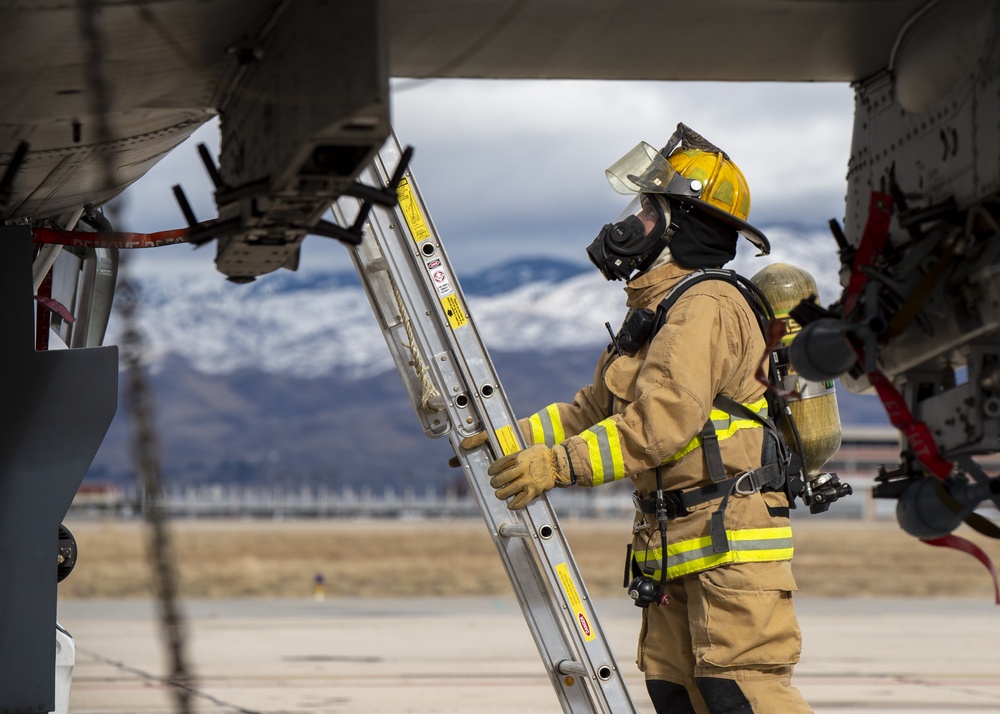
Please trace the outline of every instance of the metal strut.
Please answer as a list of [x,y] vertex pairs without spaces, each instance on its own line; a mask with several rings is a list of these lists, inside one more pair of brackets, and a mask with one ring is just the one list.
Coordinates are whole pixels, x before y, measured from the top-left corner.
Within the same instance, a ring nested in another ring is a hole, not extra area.
[[[343,196],[332,208],[338,225],[360,230],[361,242],[349,251],[425,433],[431,437],[449,436],[502,560],[564,712],[635,712],[635,708],[564,536],[548,500],[543,496],[521,511],[510,511],[489,486],[487,469],[494,459],[524,447],[520,431],[440,240],[429,217],[411,173],[405,169],[410,150],[403,152],[393,134],[358,180],[381,190],[394,186],[399,203],[391,207],[359,196]],[[469,452],[460,447],[462,438],[485,430],[490,438],[484,445]]]

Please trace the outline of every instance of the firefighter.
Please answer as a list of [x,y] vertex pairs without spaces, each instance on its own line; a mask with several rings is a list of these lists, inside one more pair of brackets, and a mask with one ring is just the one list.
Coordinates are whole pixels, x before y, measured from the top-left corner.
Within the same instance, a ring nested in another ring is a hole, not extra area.
[[618,337],[598,361],[593,384],[580,389],[571,403],[554,403],[518,423],[529,447],[496,460],[488,470],[496,496],[518,510],[552,487],[595,486],[627,478],[634,483],[636,509],[630,560],[630,594],[643,609],[637,659],[656,711],[743,714],[811,712],[790,679],[801,650],[801,636],[793,606],[792,548],[788,497],[781,481],[760,478],[765,431],[767,403],[764,384],[755,377],[767,350],[756,315],[737,287],[723,280],[704,280],[684,290],[658,328],[647,326],[664,296],[695,269],[721,267],[734,258],[740,234],[765,255],[771,249],[765,236],[747,222],[751,200],[744,175],[725,153],[681,123],[662,151],[643,143],[606,171],[613,189],[635,197],[617,221],[604,227],[586,252],[607,280],[626,280],[628,314]]

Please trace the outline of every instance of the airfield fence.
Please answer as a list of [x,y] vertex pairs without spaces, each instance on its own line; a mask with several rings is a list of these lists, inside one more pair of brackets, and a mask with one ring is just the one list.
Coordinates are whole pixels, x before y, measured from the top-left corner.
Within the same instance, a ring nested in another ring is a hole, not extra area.
[[[421,519],[479,517],[480,511],[473,497],[455,492],[444,493],[411,489],[360,490],[348,487],[335,489],[323,486],[295,487],[209,484],[198,486],[166,488],[162,502],[168,516],[182,518],[398,518]],[[890,428],[864,427],[845,427],[840,450],[823,469],[837,474],[854,489],[854,494],[832,505],[829,511],[817,517],[828,518],[873,520],[894,518],[896,501],[873,498],[872,491],[879,466],[898,462],[898,432]],[[559,516],[586,518],[630,518],[634,513],[631,484],[628,480],[592,489],[560,489],[550,492],[550,500]],[[71,507],[70,515],[74,517],[137,517],[141,515],[141,497],[136,489],[85,481]],[[1000,472],[1000,456],[992,455],[980,461],[989,473]],[[793,517],[814,517],[802,506],[792,511]],[[986,507],[984,515],[993,518],[998,515],[993,507]]]
[[[219,485],[166,489],[160,504],[171,518],[376,518],[431,519],[478,517],[481,512],[472,496],[386,489],[381,491],[311,487],[290,488]],[[592,518],[630,518],[634,513],[630,484],[624,483],[595,489],[580,489],[550,493],[550,502],[561,517]],[[141,498],[137,489],[116,487],[78,494],[68,514],[73,518],[141,517]],[[892,516],[894,503],[871,498],[872,478],[866,482],[848,479],[855,491],[854,495],[835,504],[825,516],[868,520]]]

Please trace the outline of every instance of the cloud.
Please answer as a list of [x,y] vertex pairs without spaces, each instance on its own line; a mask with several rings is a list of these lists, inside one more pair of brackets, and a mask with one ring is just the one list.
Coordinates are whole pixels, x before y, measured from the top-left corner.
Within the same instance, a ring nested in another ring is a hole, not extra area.
[[[753,200],[750,220],[761,228],[794,225],[811,232],[824,231],[829,218],[843,216],[854,97],[848,84],[774,83],[452,80],[401,80],[392,82],[391,116],[400,143],[414,145],[413,173],[456,269],[469,270],[527,255],[553,255],[585,262],[584,248],[603,224],[613,220],[627,201],[609,188],[603,170],[641,140],[661,147],[680,120],[726,150],[748,178]],[[194,148],[201,141],[218,154],[218,123],[210,122],[123,195],[122,228],[150,232],[184,224],[170,188],[180,182],[199,218],[215,216],[210,183]],[[310,236],[304,250],[303,267],[348,267],[345,248],[333,242]],[[212,264],[213,246],[194,252],[182,247],[167,255],[143,256],[134,263],[140,268],[173,269],[190,261]]]
[[851,137],[853,98],[847,84],[711,83],[559,81],[462,81],[401,82],[394,96],[393,119],[401,143],[415,145],[414,170],[440,231],[464,253],[466,241],[476,241],[486,261],[509,245],[519,251],[531,246],[547,251],[575,246],[578,253],[601,226],[616,216],[626,200],[609,189],[603,170],[641,140],[661,147],[680,120],[725,149],[747,176],[753,199],[751,219],[760,226],[792,224],[815,228],[843,214],[846,169]]

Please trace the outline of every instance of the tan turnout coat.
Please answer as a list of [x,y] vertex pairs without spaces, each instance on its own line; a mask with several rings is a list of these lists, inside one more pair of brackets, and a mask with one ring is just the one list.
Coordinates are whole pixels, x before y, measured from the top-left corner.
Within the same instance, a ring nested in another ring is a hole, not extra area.
[[[711,484],[699,434],[709,417],[715,423],[727,479],[759,467],[764,430],[759,423],[713,410],[712,402],[718,393],[758,410],[764,403],[765,387],[755,376],[765,356],[765,342],[753,311],[736,287],[722,280],[705,280],[687,288],[668,313],[665,325],[631,358],[609,350],[599,358],[593,383],[579,390],[572,403],[553,404],[520,423],[532,443],[546,443],[555,448],[557,459],[568,465],[578,485],[593,486],[629,477],[642,498],[656,491],[656,467],[660,465],[664,490],[695,488]],[[699,505],[691,513],[671,520],[666,533],[671,555],[668,561],[668,579],[731,562],[790,560],[791,536],[787,514],[787,499],[782,492],[753,493],[731,497],[724,515],[730,550],[722,554],[711,552],[709,522],[721,499]],[[670,289],[691,271],[671,262],[630,280],[626,288],[628,308],[655,308]],[[634,549],[647,574],[659,579],[660,537],[653,517],[636,512]]]

